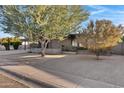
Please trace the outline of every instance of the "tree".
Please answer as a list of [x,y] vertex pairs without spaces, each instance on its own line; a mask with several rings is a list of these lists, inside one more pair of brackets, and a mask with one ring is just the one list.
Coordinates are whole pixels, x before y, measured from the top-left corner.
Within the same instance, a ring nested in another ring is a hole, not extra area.
[[3,46],[4,44],[4,46],[6,50],[10,50],[10,45],[12,45],[15,50],[17,50],[19,46],[19,44],[20,46],[22,42],[21,41],[18,37],[13,37],[9,38],[1,38],[0,42]]
[[118,42],[122,41],[121,40],[122,35],[123,37],[123,27],[121,25],[117,27],[118,26],[113,25],[111,21],[107,20],[97,20],[94,24],[93,21],[90,21],[90,22],[85,30],[83,30],[83,32],[79,35],[77,36],[77,40],[81,43],[83,47],[88,49],[94,52],[95,52],[95,53],[97,57],[97,59],[99,59],[100,53],[104,51],[108,51],[107,50],[112,48],[114,46],[118,44]]
[[122,40],[124,43],[124,37],[123,35]]
[[29,39],[30,37],[30,41],[37,40],[41,43],[42,48],[41,51],[41,55],[44,56],[45,54],[46,47],[48,43],[49,42],[53,39],[56,39],[63,40],[65,36],[66,36],[78,25],[82,23],[82,21],[86,20],[88,17],[88,12],[84,10],[84,7],[78,6],[68,6],[64,5],[66,6],[24,6],[26,7],[18,6],[3,6],[3,15],[6,20],[2,20],[3,27],[6,32],[14,34],[15,33],[20,35],[24,35],[25,34]]
[[11,41],[10,43],[10,38],[2,38],[1,40],[1,44],[4,45],[4,46],[6,50],[10,50],[10,45]]
[[17,36],[22,36],[23,34],[24,26],[22,25],[26,25],[24,23],[25,19],[23,19],[23,16],[25,18],[23,12],[22,14],[21,10],[19,6],[15,6],[14,5],[10,6],[3,6],[1,9],[2,13],[1,14],[2,21],[1,19],[2,29],[2,31],[5,31],[3,32],[13,34]]

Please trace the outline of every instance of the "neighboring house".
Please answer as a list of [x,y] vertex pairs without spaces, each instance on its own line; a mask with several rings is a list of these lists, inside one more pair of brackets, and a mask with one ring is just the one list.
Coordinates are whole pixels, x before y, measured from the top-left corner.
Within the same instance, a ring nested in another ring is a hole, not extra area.
[[[63,42],[62,40],[62,45],[63,45],[67,48],[65,50],[73,50],[73,46],[74,47],[81,47],[83,46],[79,43],[78,42],[76,39],[76,35],[79,35],[77,34],[71,34],[67,37],[69,38],[66,38]],[[124,42],[123,42],[121,43],[120,43],[111,49],[111,53],[114,54],[124,55]],[[71,48],[72,48],[72,49],[71,49]]]
[[65,38],[66,39],[62,41],[62,50],[69,51],[75,51],[77,46],[78,46],[78,45],[76,41],[76,35],[74,34],[70,34],[69,36]]
[[73,50],[74,49],[75,51],[75,48],[81,46],[81,43],[80,45],[76,39],[76,35],[78,34],[71,34],[69,35],[67,36],[69,37],[64,37],[66,38],[62,41],[55,39],[57,40],[51,40],[50,43],[49,43],[47,48],[61,48],[65,50]]
[[47,48],[51,48],[56,49],[61,48],[61,44],[62,44],[60,40],[54,39],[55,40],[51,40],[48,44]]
[[22,46],[21,44],[19,48],[26,50],[28,47],[29,49],[29,40],[27,38],[23,37],[20,36],[19,38],[22,42]]

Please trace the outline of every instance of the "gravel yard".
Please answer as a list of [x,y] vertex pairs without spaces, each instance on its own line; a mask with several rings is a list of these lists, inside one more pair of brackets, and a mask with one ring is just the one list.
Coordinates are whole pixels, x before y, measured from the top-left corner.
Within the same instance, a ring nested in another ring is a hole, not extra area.
[[23,84],[20,83],[16,81],[5,76],[1,74],[0,75],[0,88],[29,88]]

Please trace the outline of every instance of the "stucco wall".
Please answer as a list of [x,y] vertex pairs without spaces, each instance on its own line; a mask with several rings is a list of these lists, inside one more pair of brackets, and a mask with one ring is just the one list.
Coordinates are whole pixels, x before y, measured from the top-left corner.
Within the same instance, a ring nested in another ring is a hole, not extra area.
[[51,40],[49,44],[48,43],[48,48],[51,48],[56,49],[61,48],[61,41],[59,40],[54,39],[56,40]]
[[62,41],[62,45],[69,47],[73,46],[71,44],[71,40],[70,39],[66,39]]

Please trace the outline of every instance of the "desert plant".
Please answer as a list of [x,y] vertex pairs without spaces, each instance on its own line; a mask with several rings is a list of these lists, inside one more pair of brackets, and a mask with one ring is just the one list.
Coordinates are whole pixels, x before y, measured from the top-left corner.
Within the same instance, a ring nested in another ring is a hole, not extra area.
[[123,27],[121,25],[117,26],[113,25],[111,21],[107,20],[97,20],[95,23],[92,21],[88,24],[87,29],[83,30],[83,32],[81,34],[77,36],[78,42],[80,42],[83,46],[83,47],[88,49],[95,53],[98,60],[100,55],[100,54],[111,49],[112,47],[117,45],[120,42],[123,35]]
[[17,50],[19,46],[20,44],[21,46],[21,42],[19,38],[15,37],[16,38],[12,38],[11,43],[12,44],[14,49]]
[[1,44],[4,45],[4,46],[6,50],[10,50],[10,45],[12,45],[15,50],[18,49],[19,45],[21,45],[21,40],[17,37],[13,37],[9,38],[2,38],[0,41]]
[[4,46],[6,50],[10,50],[10,38],[4,38],[1,40],[1,44],[4,45]]

